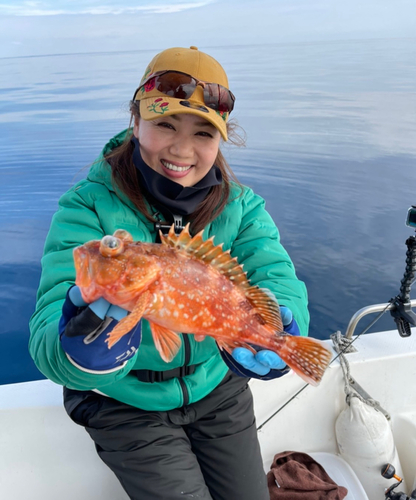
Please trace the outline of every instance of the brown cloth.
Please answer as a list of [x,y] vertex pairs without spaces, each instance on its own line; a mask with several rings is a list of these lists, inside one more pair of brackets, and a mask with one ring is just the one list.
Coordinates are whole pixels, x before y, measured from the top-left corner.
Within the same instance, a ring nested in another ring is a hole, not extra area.
[[286,451],[275,455],[271,468],[267,475],[268,486],[271,500],[341,500],[347,495],[348,491],[345,487],[339,486],[330,478],[322,466],[318,463],[310,456],[305,453],[290,451]]

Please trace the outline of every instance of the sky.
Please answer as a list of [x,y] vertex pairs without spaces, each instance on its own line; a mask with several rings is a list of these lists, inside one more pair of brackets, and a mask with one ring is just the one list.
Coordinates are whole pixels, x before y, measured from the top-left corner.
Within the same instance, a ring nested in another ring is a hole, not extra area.
[[297,0],[122,0],[42,0],[38,1],[0,0],[0,57],[12,57],[85,52],[127,51],[143,49],[163,49],[170,46],[183,46],[196,45],[200,47],[273,43],[316,42],[334,40],[416,37],[416,0]]

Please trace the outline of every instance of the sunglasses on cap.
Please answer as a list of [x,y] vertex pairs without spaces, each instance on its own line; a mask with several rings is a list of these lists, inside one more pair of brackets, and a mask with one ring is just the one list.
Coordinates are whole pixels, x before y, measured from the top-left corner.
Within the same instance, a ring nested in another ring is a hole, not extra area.
[[219,84],[200,81],[188,74],[177,71],[169,70],[156,73],[152,75],[139,86],[134,95],[133,100],[135,100],[137,92],[144,87],[147,92],[155,89],[168,96],[178,99],[189,99],[195,91],[198,84],[203,88],[204,102],[206,106],[216,111],[229,113],[233,110],[235,98],[231,91]]

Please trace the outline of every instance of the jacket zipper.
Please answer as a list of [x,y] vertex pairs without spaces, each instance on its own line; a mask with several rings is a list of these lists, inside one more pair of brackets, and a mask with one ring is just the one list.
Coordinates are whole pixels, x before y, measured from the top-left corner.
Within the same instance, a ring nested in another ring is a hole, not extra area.
[[[188,366],[189,362],[190,362],[191,352],[191,348],[190,344],[189,337],[186,333],[182,335],[184,346],[184,367]],[[182,377],[178,378],[182,390],[183,396],[183,406],[184,406],[188,405],[189,401],[189,393],[186,385]]]
[[[184,347],[184,361],[183,368],[185,371],[185,368],[189,363],[191,355],[191,350],[190,343],[188,335],[184,334],[182,335]],[[182,391],[183,399],[183,406],[188,405],[189,401],[189,393],[186,385],[182,377],[177,377]],[[171,226],[163,226],[160,224],[161,220],[161,214],[157,211],[153,216],[160,222],[155,224],[155,229],[161,229],[164,234],[166,235],[170,227]],[[182,231],[182,216],[174,216],[174,222],[175,230]],[[157,233],[155,241],[158,242],[158,231]]]

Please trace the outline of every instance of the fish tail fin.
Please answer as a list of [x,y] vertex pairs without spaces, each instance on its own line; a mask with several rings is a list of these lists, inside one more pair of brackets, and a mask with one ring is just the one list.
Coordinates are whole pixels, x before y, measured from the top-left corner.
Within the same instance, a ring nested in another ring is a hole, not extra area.
[[281,343],[282,337],[280,337],[277,353],[288,366],[303,379],[308,383],[315,386],[319,384],[326,369],[331,361],[332,355],[331,351],[320,341],[314,338],[285,335]]

